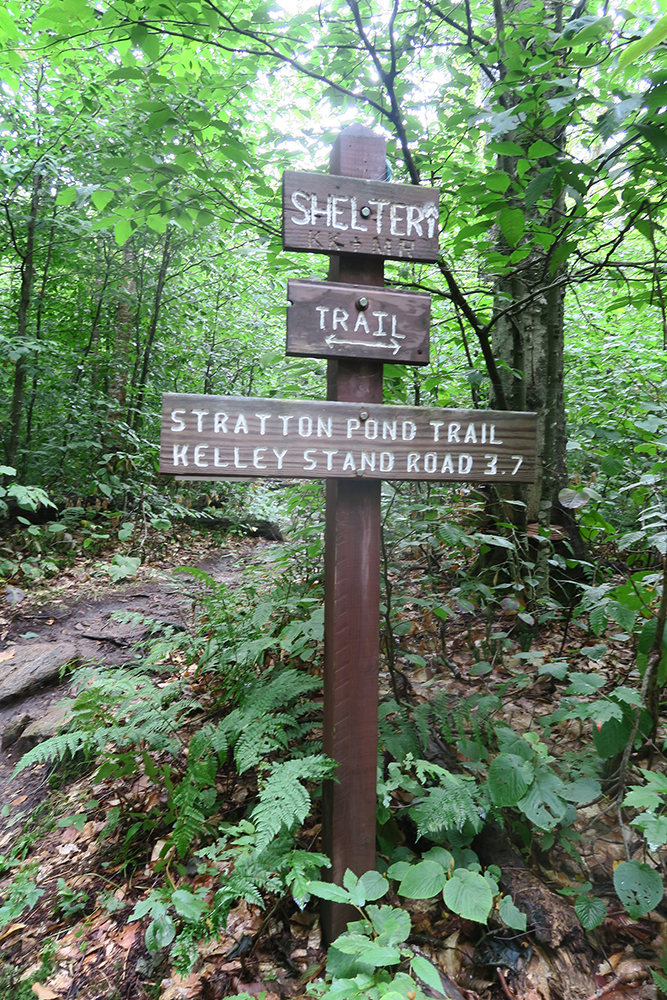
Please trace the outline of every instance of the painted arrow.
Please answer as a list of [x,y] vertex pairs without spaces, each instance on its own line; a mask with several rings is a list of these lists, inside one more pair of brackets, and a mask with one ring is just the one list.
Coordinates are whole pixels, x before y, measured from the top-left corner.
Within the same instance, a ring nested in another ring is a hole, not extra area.
[[401,344],[392,338],[389,343],[381,343],[377,341],[372,342],[368,342],[353,340],[346,340],[337,338],[335,334],[331,334],[324,339],[327,346],[331,348],[335,345],[347,345],[357,347],[361,347],[378,348],[392,350],[395,355],[401,349]]

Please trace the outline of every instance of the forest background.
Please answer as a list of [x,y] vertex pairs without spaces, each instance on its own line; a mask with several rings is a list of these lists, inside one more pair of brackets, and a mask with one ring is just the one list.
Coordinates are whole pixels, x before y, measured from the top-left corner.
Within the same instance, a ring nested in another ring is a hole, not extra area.
[[[0,293],[3,382],[0,387],[3,493],[13,515],[0,557],[0,572],[14,587],[56,574],[77,549],[95,555],[120,542],[109,571],[115,580],[137,572],[148,530],[169,536],[173,523],[197,510],[205,521],[213,502],[236,523],[286,512],[270,489],[219,483],[214,491],[166,483],[156,474],[160,399],[162,391],[324,398],[325,363],[283,356],[287,279],[326,276],[326,257],[281,252],[279,180],[283,169],[327,170],[330,147],[343,126],[358,121],[385,134],[392,181],[441,187],[441,254],[439,264],[386,263],[386,285],[432,294],[431,362],[427,370],[385,365],[385,402],[538,410],[540,460],[536,484],[527,491],[488,491],[483,500],[445,488],[386,490],[387,534],[399,523],[403,546],[422,546],[432,573],[453,549],[477,554],[476,571],[449,581],[450,611],[438,588],[439,618],[491,609],[514,615],[515,640],[526,655],[538,627],[579,618],[596,640],[618,626],[637,659],[631,688],[610,687],[601,709],[597,682],[575,682],[566,710],[615,732],[608,758],[616,760],[613,794],[622,795],[635,742],[658,734],[666,599],[660,600],[667,542],[664,483],[667,412],[664,395],[667,336],[665,198],[667,139],[667,19],[648,2],[626,6],[549,3],[336,3],[90,2],[9,3],[0,9],[2,107]],[[515,789],[489,792],[495,808],[517,808],[540,835],[550,834],[566,815],[527,809],[525,796],[540,768],[495,737],[500,769],[519,756]],[[203,920],[201,909],[169,910],[163,899],[152,912],[153,939],[172,941],[179,918]],[[642,814],[653,831],[643,850],[657,850],[667,840],[662,797]],[[387,657],[397,698],[393,644],[401,634],[387,587],[384,608]],[[311,625],[300,632],[299,658],[317,642],[311,605],[290,609]],[[584,889],[577,897],[584,927],[593,928],[605,917]],[[305,486],[291,506],[317,509],[317,489]],[[634,876],[648,879],[643,913],[656,868],[634,858]],[[322,553],[310,534],[305,545],[313,567]],[[563,681],[569,668],[557,659],[547,675]],[[300,777],[314,782],[326,766],[321,761]],[[176,798],[170,822],[185,823]],[[413,751],[393,743],[397,762]],[[217,911],[218,924],[231,898],[229,891]],[[476,672],[493,671],[493,653]],[[195,935],[183,933],[185,957]]]

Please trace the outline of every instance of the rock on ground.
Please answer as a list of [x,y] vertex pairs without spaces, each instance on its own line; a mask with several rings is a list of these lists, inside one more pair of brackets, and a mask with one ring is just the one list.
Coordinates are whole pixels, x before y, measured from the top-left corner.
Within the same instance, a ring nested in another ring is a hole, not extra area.
[[0,653],[0,704],[16,698],[57,679],[61,668],[77,659],[77,650],[72,642],[57,642],[12,647]]
[[1,748],[5,750],[15,744],[18,739],[24,730],[32,720],[31,714],[25,712],[19,712],[11,718],[3,730]]
[[67,728],[71,718],[71,705],[59,704],[49,710],[45,715],[29,724],[22,732],[15,745],[17,751],[21,754],[26,753],[36,745],[56,735],[61,731]]

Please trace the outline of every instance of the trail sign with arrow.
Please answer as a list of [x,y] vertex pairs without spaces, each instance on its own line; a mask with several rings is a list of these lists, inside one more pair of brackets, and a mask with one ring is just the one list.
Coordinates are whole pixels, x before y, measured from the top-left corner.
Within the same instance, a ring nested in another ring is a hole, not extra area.
[[429,295],[422,293],[393,292],[381,287],[315,281],[291,280],[288,284],[287,337],[287,354],[315,357],[348,357],[372,359],[395,363],[425,365],[429,363],[429,333],[431,302]]

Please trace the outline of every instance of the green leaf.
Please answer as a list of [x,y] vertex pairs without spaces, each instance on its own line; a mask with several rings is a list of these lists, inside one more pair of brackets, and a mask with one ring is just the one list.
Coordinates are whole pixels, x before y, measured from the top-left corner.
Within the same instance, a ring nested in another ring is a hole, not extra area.
[[633,545],[638,541],[643,540],[646,536],[646,531],[632,531],[621,536],[618,542],[618,550],[623,551]]
[[568,665],[566,661],[554,661],[554,662],[543,664],[538,668],[538,676],[546,675],[550,675],[559,680],[564,680],[568,672]]
[[647,864],[632,860],[621,862],[614,871],[613,879],[615,888],[621,902],[632,919],[638,919],[652,910],[663,899],[664,889],[662,880],[658,872]]
[[91,198],[94,205],[98,210],[103,211],[114,198],[114,192],[106,190],[102,190],[98,189],[92,193]]
[[380,944],[361,934],[349,933],[342,935],[336,939],[335,945],[337,949],[345,954],[353,955],[363,963],[375,967],[398,964],[401,960],[401,955],[398,948]]
[[527,152],[527,156],[532,159],[542,158],[553,155],[558,151],[557,147],[553,144],[540,139],[533,143],[529,148]]
[[656,851],[667,843],[667,816],[657,816],[650,813],[644,813],[631,821],[631,824],[642,831],[649,847],[651,851]]
[[527,918],[526,914],[519,910],[510,896],[503,896],[498,907],[500,917],[506,925],[514,929],[525,931],[527,927]]
[[561,505],[568,509],[577,509],[587,505],[591,499],[589,494],[569,488],[562,488],[558,495],[558,499]]
[[610,617],[622,627],[627,632],[632,633],[636,620],[636,612],[628,606],[616,601],[612,600],[607,603],[607,611]]
[[599,782],[591,778],[580,778],[575,781],[570,783],[565,783],[560,794],[567,801],[579,804],[590,802],[598,797],[601,793],[601,786]]
[[653,788],[648,785],[644,786],[631,786],[623,801],[623,806],[630,806],[636,809],[655,811],[661,807],[663,801],[661,795]]
[[528,741],[523,738],[522,734],[516,732],[506,725],[499,725],[494,730],[498,743],[499,749],[502,754],[513,754],[525,761],[531,761],[534,757],[535,751]]
[[605,456],[602,460],[601,465],[602,471],[607,475],[611,477],[616,477],[620,475],[624,467],[623,463],[620,459],[610,456]]
[[617,71],[621,71],[638,60],[642,56],[660,44],[667,36],[667,15],[664,15],[644,37],[630,43],[625,49],[619,58]]
[[344,887],[349,893],[349,900],[354,906],[362,907],[369,901],[376,900],[385,894],[389,888],[389,882],[377,871],[369,871],[365,873],[358,879],[349,868],[344,874]]
[[486,175],[484,179],[487,187],[492,191],[498,193],[503,193],[507,190],[511,183],[509,175],[504,171],[496,171],[487,175]]
[[533,769],[530,763],[515,754],[502,753],[498,755],[490,765],[488,773],[488,786],[492,801],[498,806],[505,807],[516,805],[525,795],[533,778]]
[[68,827],[72,826],[79,831],[82,831],[87,819],[87,813],[80,813],[78,814],[61,817],[57,822],[57,827]]
[[642,703],[641,693],[634,688],[630,688],[624,685],[619,685],[612,691],[612,697],[622,703],[631,705],[635,707],[641,707]]
[[152,921],[146,931],[145,938],[145,944],[148,951],[151,952],[157,951],[168,946],[173,940],[176,934],[176,929],[173,921],[169,915],[163,914]]
[[58,193],[56,200],[56,204],[59,205],[69,206],[75,202],[77,193],[75,187],[70,187],[62,190]]
[[608,623],[606,605],[600,604],[592,609],[589,614],[589,627],[596,637],[600,635],[607,627]]
[[498,220],[503,235],[509,246],[516,246],[524,232],[525,228],[525,217],[523,211],[517,208],[505,208],[499,213]]
[[527,207],[531,206],[544,194],[549,190],[552,184],[555,173],[555,168],[551,167],[542,171],[527,185],[524,196],[525,203]]
[[386,873],[389,878],[401,881],[405,876],[410,868],[412,867],[410,863],[406,861],[398,861],[389,867]]
[[479,542],[514,551],[516,547],[514,543],[505,537],[499,535],[477,532],[474,537]]
[[434,965],[428,960],[421,956],[417,955],[412,958],[411,963],[412,973],[438,994],[447,998],[447,993],[443,990],[443,986],[440,974]]
[[547,765],[536,768],[535,778],[528,791],[527,795],[519,801],[518,806],[532,823],[540,829],[546,831],[553,829],[563,818],[568,807],[561,794],[565,785]]
[[570,674],[570,683],[566,691],[566,695],[576,695],[583,696],[595,694],[606,683],[606,679],[598,674],[594,673],[582,673],[577,672]]
[[524,151],[520,145],[512,141],[495,141],[488,144],[487,149],[491,152],[498,155],[520,156],[524,156]]
[[422,855],[422,860],[427,861],[433,861],[442,866],[447,872],[453,865],[454,858],[452,854],[444,848],[437,846],[430,849]]
[[142,50],[149,60],[156,61],[160,58],[160,36],[156,33],[148,33],[143,34],[139,41],[139,44]]
[[124,245],[133,233],[133,227],[130,221],[126,219],[121,219],[114,225],[114,235],[117,245],[120,247]]
[[446,880],[445,871],[441,865],[433,861],[422,861],[416,865],[412,866],[399,886],[398,891],[400,895],[415,899],[423,899],[435,897],[443,888]]
[[410,914],[405,910],[397,907],[385,906],[375,906],[371,904],[366,908],[373,927],[378,936],[378,942],[383,945],[399,945],[408,939],[411,931],[411,925]]
[[[601,661],[609,648],[604,643],[600,643],[593,646],[586,646],[581,648],[581,654],[595,661]],[[600,675],[594,674],[586,675],[579,674],[571,676],[583,677],[588,676],[590,679],[590,683],[594,685],[598,688],[604,686],[604,679]],[[578,694],[583,692],[574,692]],[[588,693],[592,693],[590,690]]]
[[576,900],[574,908],[577,915],[584,929],[589,931],[602,924],[606,916],[607,912],[605,903],[601,899],[584,895],[580,895]]
[[443,894],[445,903],[450,910],[463,918],[485,923],[491,910],[493,902],[493,897],[491,889],[485,878],[480,874],[464,869],[456,869],[451,878],[446,883]]
[[350,903],[350,895],[345,889],[332,883],[310,882],[307,887],[307,891],[312,895],[322,899],[340,903]]
[[177,913],[183,918],[191,921],[195,921],[199,919],[206,908],[206,905],[202,899],[185,889],[178,889],[172,894],[171,901]]

